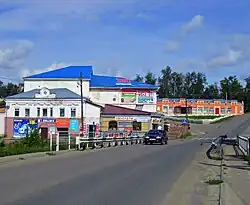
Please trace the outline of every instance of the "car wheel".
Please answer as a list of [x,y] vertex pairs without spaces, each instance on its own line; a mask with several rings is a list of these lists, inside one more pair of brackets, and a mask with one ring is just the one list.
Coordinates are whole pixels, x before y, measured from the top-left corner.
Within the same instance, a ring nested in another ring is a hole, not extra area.
[[161,144],[162,145],[166,144],[165,143],[164,139],[162,139]]

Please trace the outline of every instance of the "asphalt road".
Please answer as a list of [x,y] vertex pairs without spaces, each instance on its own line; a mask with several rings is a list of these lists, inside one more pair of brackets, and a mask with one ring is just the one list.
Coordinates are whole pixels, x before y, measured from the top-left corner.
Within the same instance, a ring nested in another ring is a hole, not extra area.
[[[76,205],[80,204],[89,205],[157,205],[162,203],[165,197],[179,177],[185,170],[201,148],[198,141],[172,141],[167,145],[144,146],[140,145],[108,149],[90,152],[78,152],[57,156],[52,156],[39,159],[15,162],[8,164],[0,164],[0,205],[7,205]],[[214,138],[216,134],[233,134],[236,132],[243,132],[249,125],[250,115],[235,118],[220,125],[216,125],[209,131],[208,135]]]

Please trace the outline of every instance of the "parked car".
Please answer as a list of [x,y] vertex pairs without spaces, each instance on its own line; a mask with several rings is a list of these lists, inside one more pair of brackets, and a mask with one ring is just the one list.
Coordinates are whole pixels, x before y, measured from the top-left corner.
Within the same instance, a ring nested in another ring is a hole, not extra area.
[[150,144],[159,143],[163,145],[168,143],[168,139],[167,132],[163,130],[149,130],[147,134],[145,135],[144,142],[145,145]]

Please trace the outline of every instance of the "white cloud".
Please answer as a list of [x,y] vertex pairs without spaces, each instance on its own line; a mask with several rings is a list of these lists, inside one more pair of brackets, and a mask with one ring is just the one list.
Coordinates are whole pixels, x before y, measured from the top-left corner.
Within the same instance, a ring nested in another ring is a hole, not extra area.
[[166,49],[165,47],[167,53],[168,52],[174,52],[178,50],[179,48],[179,44],[181,44],[177,41],[167,41],[166,44]]
[[204,21],[204,17],[200,15],[198,15],[194,16],[191,20],[192,21],[190,21],[184,25],[183,24],[182,30],[186,33],[193,31],[193,30],[202,26]]
[[26,41],[18,41],[14,43],[11,47],[0,50],[0,69],[18,69],[23,66],[24,63],[27,58],[32,51],[33,47],[33,43],[30,41],[24,40]]
[[217,67],[232,66],[238,64],[242,57],[242,52],[240,51],[235,51],[230,49],[225,55],[220,55],[213,58],[208,62],[208,67]]
[[72,65],[67,63],[61,62],[59,63],[54,63],[51,65],[45,68],[37,69],[22,69],[20,72],[20,77],[25,77],[27,76],[41,73],[54,70],[60,68],[67,67],[65,66],[69,66]]

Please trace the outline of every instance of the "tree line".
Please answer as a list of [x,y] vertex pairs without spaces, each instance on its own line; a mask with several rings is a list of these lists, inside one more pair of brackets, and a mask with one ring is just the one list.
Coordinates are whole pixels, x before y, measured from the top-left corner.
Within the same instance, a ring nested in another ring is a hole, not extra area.
[[1,80],[0,82],[0,105],[5,104],[3,100],[2,102],[1,99],[5,98],[5,97],[17,94],[21,92],[23,92],[23,84],[19,83],[21,84],[16,84],[10,83],[4,84]]
[[189,72],[185,73],[177,72],[173,71],[168,65],[163,69],[162,69],[159,77],[156,77],[152,72],[148,72],[144,77],[138,74],[136,76],[134,80],[138,82],[143,82],[159,86],[158,95],[159,98],[181,98],[185,97],[190,98],[218,99],[233,100],[237,100],[241,102],[244,102],[246,111],[250,111],[250,76],[245,79],[245,85],[242,84],[236,76],[232,76],[224,77],[220,82],[211,84],[208,83],[207,78],[205,74],[201,72]]

